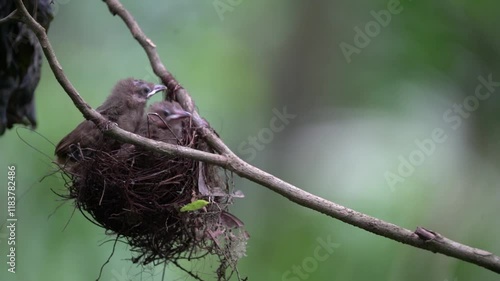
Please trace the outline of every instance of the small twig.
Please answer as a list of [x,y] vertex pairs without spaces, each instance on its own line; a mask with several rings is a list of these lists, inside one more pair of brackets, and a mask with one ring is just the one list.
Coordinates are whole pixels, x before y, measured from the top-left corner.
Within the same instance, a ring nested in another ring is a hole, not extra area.
[[0,24],[1,24],[14,20],[19,20],[18,10],[16,8],[15,10],[10,13],[10,14],[5,17],[1,19],[0,20]]
[[120,16],[127,25],[132,34],[145,50],[154,71],[173,92],[184,108],[193,113],[193,121],[209,144],[222,155],[216,155],[179,146],[153,141],[123,130],[115,126],[110,126],[109,122],[83,100],[66,76],[56,57],[45,31],[33,18],[26,9],[21,0],[16,0],[16,4],[21,16],[21,20],[33,30],[40,42],[50,66],[57,80],[85,117],[95,123],[104,133],[121,141],[134,144],[159,153],[184,157],[218,165],[252,181],[267,187],[298,204],[376,234],[410,245],[433,252],[440,253],[466,261],[500,273],[500,258],[486,251],[470,247],[438,235],[436,239],[424,240],[412,231],[350,209],[309,193],[247,163],[235,155],[209,127],[207,123],[201,118],[195,110],[194,103],[187,91],[183,89],[162,63],[157,53],[155,44],[147,38],[131,15],[118,0],[109,0],[105,1],[112,13]]
[[102,275],[104,267],[109,263],[111,259],[114,254],[118,240],[119,240],[120,235],[117,235],[115,239],[114,238],[114,242],[113,246],[112,251],[107,260],[102,265],[100,269],[99,275],[96,280],[97,281],[99,281]]

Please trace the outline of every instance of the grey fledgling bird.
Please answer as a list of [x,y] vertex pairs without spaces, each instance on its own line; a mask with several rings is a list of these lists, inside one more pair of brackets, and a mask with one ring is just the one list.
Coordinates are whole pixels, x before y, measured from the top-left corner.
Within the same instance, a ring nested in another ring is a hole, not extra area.
[[[177,102],[164,101],[151,104],[136,131],[137,134],[147,138],[172,144],[183,144],[179,142],[181,141],[183,136],[183,125],[182,121],[186,118],[191,116],[191,114],[183,109]],[[137,150],[135,145],[127,143],[123,145],[115,156],[117,159],[126,160],[132,159],[136,156],[136,153],[143,154],[141,149]],[[144,160],[142,156],[140,158],[147,162],[149,160]]]
[[[102,105],[97,108],[97,111],[110,121],[115,123],[121,128],[134,133],[138,128],[143,116],[147,99],[158,92],[168,89],[163,85],[157,85],[140,80],[129,78],[120,81],[116,84],[111,93]],[[73,162],[81,158],[82,151],[100,147],[103,143],[103,134],[92,121],[86,120],[78,125],[75,129],[62,139],[56,147],[55,154],[57,157],[57,162],[62,165]]]
[[[43,52],[38,40],[33,32],[23,23],[13,20],[0,24],[0,136],[4,133],[7,128],[12,128],[14,124],[20,124],[29,125],[33,128],[37,126],[34,101],[34,93],[40,79]],[[28,11],[30,11],[36,20],[47,30],[53,17],[53,12],[50,4],[51,0],[25,0],[24,3]],[[17,8],[13,0],[0,0],[0,18],[4,18]]]
[[191,114],[183,109],[178,102],[161,101],[153,104],[149,107],[146,115],[139,126],[137,134],[156,140],[178,145],[178,140],[182,139],[183,119],[191,116]]

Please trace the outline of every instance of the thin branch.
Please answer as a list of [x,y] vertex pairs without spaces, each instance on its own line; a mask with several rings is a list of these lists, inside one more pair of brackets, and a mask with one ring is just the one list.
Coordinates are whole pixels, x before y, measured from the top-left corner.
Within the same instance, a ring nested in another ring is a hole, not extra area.
[[10,13],[10,14],[5,17],[1,19],[0,20],[0,24],[1,24],[14,20],[19,19],[18,11],[16,8],[15,10]]
[[294,202],[307,208],[312,209],[352,225],[382,236],[416,247],[434,252],[440,253],[487,268],[500,274],[500,258],[486,251],[464,245],[444,237],[438,233],[420,227],[415,232],[350,209],[309,193],[247,163],[235,155],[209,127],[207,123],[196,112],[193,101],[187,91],[183,89],[162,63],[156,50],[156,46],[142,31],[131,15],[118,0],[105,0],[111,12],[120,16],[127,25],[135,39],[139,42],[146,52],[154,71],[173,92],[177,98],[185,108],[193,113],[194,121],[209,144],[222,155],[216,155],[202,152],[178,146],[153,141],[125,131],[113,125],[87,104],[81,97],[65,75],[55,55],[44,29],[29,15],[21,0],[15,0],[22,15],[22,21],[32,29],[40,41],[47,59],[56,78],[86,119],[93,121],[104,133],[120,140],[138,145],[160,153],[185,157],[218,165],[230,170],[243,177],[267,187]]

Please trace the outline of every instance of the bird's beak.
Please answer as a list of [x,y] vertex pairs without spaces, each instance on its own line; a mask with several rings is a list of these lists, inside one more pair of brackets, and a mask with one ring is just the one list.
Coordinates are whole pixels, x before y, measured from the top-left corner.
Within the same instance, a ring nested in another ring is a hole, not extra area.
[[192,114],[188,112],[183,110],[178,110],[178,109],[173,112],[170,112],[169,117],[168,115],[168,120],[172,120],[184,118],[192,116],[190,115]]
[[167,87],[164,85],[159,84],[154,86],[152,91],[147,94],[147,98],[149,98],[157,93],[161,91],[167,90]]

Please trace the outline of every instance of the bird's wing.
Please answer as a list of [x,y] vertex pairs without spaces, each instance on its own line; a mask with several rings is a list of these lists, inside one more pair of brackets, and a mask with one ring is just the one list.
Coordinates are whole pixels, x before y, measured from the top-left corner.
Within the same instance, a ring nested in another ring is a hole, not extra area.
[[113,103],[111,103],[107,101],[105,101],[102,105],[96,108],[96,112],[97,110],[98,112],[109,120],[113,122],[117,122],[117,117],[120,116],[123,110],[123,106],[121,101],[116,101]]
[[[64,158],[72,152],[70,146],[79,143],[81,147],[87,147],[96,141],[95,133],[100,132],[92,121],[86,120],[81,123],[71,132],[67,135],[60,141],[56,147],[55,154],[59,157]],[[96,110],[105,117],[107,117],[110,121],[115,122],[114,118],[117,114],[117,107],[113,106],[108,106],[100,105]]]
[[74,130],[67,135],[60,141],[56,147],[55,154],[60,157],[65,158],[71,151],[70,146],[73,144],[77,144],[79,143],[82,147],[86,147],[91,142],[95,141],[95,136],[90,134],[91,132],[95,132],[96,128],[95,124],[91,121],[86,120],[78,125]]

